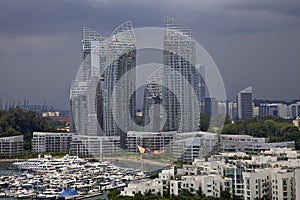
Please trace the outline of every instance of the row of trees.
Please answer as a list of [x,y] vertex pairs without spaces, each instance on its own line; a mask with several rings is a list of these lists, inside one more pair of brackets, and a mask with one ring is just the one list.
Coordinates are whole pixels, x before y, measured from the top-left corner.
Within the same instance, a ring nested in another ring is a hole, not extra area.
[[17,107],[6,111],[0,110],[0,137],[5,137],[19,135],[24,135],[24,150],[30,150],[31,144],[32,135],[34,131],[47,132],[56,132],[57,128],[61,126],[60,122],[55,121],[45,118],[41,117],[37,112],[30,110],[26,111],[21,108]]
[[256,137],[264,137],[268,138],[268,142],[276,142],[291,141],[295,141],[296,149],[300,149],[300,132],[298,127],[294,126],[290,121],[277,117],[272,117],[260,118],[254,117],[245,120],[237,121],[234,123],[228,123],[224,125],[222,132],[224,134],[245,134],[250,135]]
[[232,198],[230,193],[226,191],[222,191],[221,193],[221,197],[217,197],[207,196],[209,197],[204,196],[201,192],[197,192],[196,194],[192,193],[187,190],[183,189],[181,192],[180,196],[168,195],[152,194],[150,192],[144,195],[143,195],[139,193],[135,194],[134,197],[124,196],[120,196],[120,190],[116,189],[113,189],[108,193],[107,198],[110,200],[158,200],[230,200],[234,199]]

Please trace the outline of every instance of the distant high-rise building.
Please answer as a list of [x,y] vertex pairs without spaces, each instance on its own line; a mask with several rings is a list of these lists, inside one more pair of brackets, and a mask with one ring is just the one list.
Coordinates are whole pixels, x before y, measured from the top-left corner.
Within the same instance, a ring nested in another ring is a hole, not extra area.
[[237,103],[235,102],[227,101],[226,110],[226,112],[230,119],[234,120],[237,119]]
[[210,117],[211,117],[215,116],[218,112],[218,102],[216,98],[212,97],[206,97],[205,100],[205,113]]
[[290,116],[293,120],[294,119],[299,116],[300,116],[300,102],[296,102],[298,103],[291,104],[290,107]]
[[240,119],[244,119],[253,117],[253,94],[252,87],[250,86],[242,90],[237,93],[237,100],[238,118]]

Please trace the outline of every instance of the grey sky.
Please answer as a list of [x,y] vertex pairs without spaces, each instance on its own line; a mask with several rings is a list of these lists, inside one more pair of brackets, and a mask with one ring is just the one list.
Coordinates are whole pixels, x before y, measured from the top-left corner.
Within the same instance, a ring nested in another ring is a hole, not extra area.
[[5,102],[10,100],[21,101],[28,98],[32,104],[41,104],[46,99],[48,104],[67,108],[70,84],[74,78],[81,61],[81,27],[86,26],[94,29],[106,36],[125,20],[132,20],[135,27],[157,26],[162,27],[164,15],[173,17],[190,27],[195,34],[198,42],[204,46],[216,63],[224,79],[228,97],[233,100],[236,92],[246,86],[253,85],[255,98],[280,99],[300,98],[299,80],[300,74],[300,0],[253,0],[249,1],[239,0],[172,0],[168,1],[162,0],[147,1],[139,0],[127,0],[119,1],[97,0],[78,1],[74,0],[57,1],[53,0],[44,1],[34,0],[0,0],[0,7],[0,99]]

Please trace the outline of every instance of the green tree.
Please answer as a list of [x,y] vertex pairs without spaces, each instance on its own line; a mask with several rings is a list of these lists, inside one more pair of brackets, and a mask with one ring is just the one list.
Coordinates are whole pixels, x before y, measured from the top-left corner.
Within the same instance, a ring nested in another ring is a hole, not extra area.
[[202,113],[200,113],[200,130],[203,131],[207,131],[209,127],[210,122],[210,118],[206,115],[208,114]]
[[112,191],[111,189],[107,195],[107,198],[111,200],[113,200],[121,193],[120,190],[116,189],[112,189]]
[[232,200],[232,197],[229,191],[221,191],[220,196],[222,200]]

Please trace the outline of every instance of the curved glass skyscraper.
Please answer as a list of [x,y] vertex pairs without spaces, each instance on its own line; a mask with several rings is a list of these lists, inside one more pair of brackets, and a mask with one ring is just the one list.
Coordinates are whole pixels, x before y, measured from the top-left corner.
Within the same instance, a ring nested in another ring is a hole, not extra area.
[[[100,34],[88,28],[83,27],[82,46],[83,60],[75,79],[71,86],[70,94],[71,116],[71,131],[80,135],[95,136],[121,136],[121,144],[124,148],[125,143],[126,132],[130,130],[130,126],[124,113],[130,113],[131,117],[134,118],[135,112],[135,97],[131,98],[132,94],[134,97],[135,83],[135,67],[136,59],[135,40],[133,32],[132,23],[129,21],[121,25],[107,38],[102,37]],[[126,74],[127,78],[121,81],[121,78]]]

